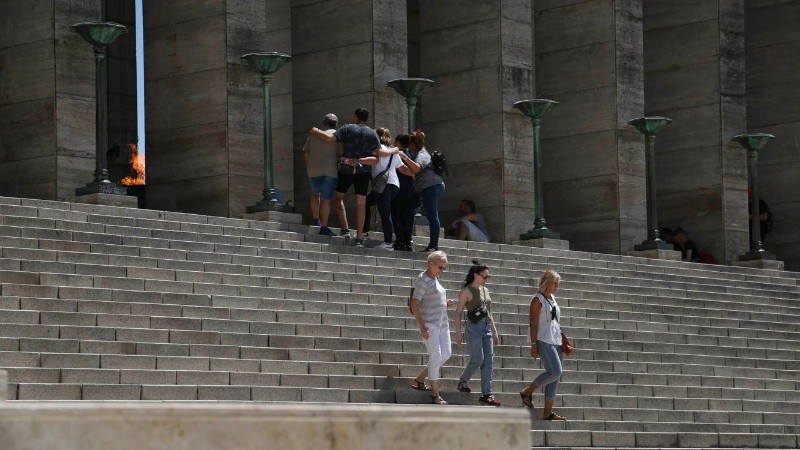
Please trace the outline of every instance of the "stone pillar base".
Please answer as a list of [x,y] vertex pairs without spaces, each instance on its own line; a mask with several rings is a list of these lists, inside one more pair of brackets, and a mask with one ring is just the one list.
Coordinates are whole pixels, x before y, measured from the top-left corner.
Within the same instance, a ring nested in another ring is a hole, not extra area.
[[8,399],[8,382],[7,371],[3,370],[0,370],[0,402],[4,401]]
[[626,254],[629,256],[640,257],[654,259],[659,259],[677,261],[682,261],[681,252],[672,250],[653,249],[651,250],[631,251]]
[[731,261],[730,266],[745,267],[763,269],[780,270],[784,270],[784,263],[783,261],[767,259],[753,259],[755,260],[739,261]]
[[69,198],[70,203],[83,203],[88,204],[122,207],[138,208],[138,198],[135,196],[98,193],[92,193]]
[[241,214],[239,218],[250,220],[254,220],[274,222],[289,224],[302,224],[302,215],[298,213],[292,213],[273,211],[260,211],[260,212]]
[[340,449],[363,450],[389,447],[378,443],[390,442],[393,450],[419,450],[422,437],[427,448],[446,449],[463,447],[466,441],[475,449],[530,450],[530,413],[522,408],[503,408],[481,409],[481,427],[453,427],[453,423],[468,414],[474,413],[475,407],[451,406],[445,408],[399,405],[239,404],[96,402],[82,402],[38,402],[26,403],[4,402],[0,408],[0,432],[4,450],[41,449],[113,449],[118,450],[173,449],[213,450],[223,448],[250,450],[265,448],[268,442],[281,443],[285,448],[328,450]]
[[569,250],[569,241],[567,240],[546,238],[540,238],[536,239],[530,239],[514,241],[513,240],[512,244],[517,245],[535,247],[550,249]]

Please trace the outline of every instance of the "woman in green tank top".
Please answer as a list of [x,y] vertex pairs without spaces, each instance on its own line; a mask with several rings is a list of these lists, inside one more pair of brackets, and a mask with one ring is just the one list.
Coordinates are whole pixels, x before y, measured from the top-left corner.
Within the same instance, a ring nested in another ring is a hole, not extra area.
[[493,347],[500,344],[499,336],[491,312],[491,299],[486,284],[490,276],[488,268],[473,260],[473,265],[469,271],[460,294],[455,316],[455,338],[458,345],[463,344],[462,327],[462,311],[467,310],[466,331],[466,339],[469,349],[470,360],[459,379],[458,390],[462,392],[472,392],[467,384],[476,370],[481,369],[481,395],[479,402],[486,405],[495,406],[502,406],[493,396],[491,387],[493,364]]

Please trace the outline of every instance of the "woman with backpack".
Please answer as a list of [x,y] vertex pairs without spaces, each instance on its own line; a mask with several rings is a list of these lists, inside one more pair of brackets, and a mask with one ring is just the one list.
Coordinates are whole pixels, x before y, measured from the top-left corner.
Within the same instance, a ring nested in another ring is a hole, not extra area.
[[481,264],[477,261],[473,261],[473,266],[469,269],[464,286],[459,295],[455,316],[455,336],[456,344],[462,344],[463,340],[461,323],[462,311],[467,310],[466,335],[470,359],[460,377],[457,389],[461,392],[472,392],[467,384],[476,370],[481,368],[481,391],[482,395],[479,399],[480,403],[491,406],[502,406],[493,396],[491,387],[493,366],[493,347],[500,344],[499,336],[491,312],[491,298],[485,286],[490,277],[488,267]]
[[423,252],[434,251],[438,250],[441,223],[439,216],[439,201],[445,189],[445,184],[440,173],[444,168],[433,165],[431,156],[425,147],[425,134],[418,129],[416,134],[412,135],[409,150],[416,156],[413,160],[401,153],[401,158],[415,175],[415,190],[422,201],[430,229],[430,240]]
[[[410,308],[428,352],[428,364],[411,383],[411,388],[422,391],[431,390],[431,400],[433,404],[445,405],[448,403],[439,395],[439,381],[441,368],[452,354],[447,308],[452,305],[452,301],[447,301],[445,288],[438,282],[438,277],[442,275],[448,264],[447,255],[441,251],[434,251],[427,256],[427,268],[416,279],[409,301]],[[424,384],[426,376],[430,381],[430,388]]]

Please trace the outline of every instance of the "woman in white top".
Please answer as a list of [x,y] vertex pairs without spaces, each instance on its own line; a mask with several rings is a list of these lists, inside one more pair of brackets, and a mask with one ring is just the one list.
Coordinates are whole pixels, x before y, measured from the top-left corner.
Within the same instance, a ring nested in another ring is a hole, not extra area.
[[446,254],[441,251],[434,251],[427,256],[427,269],[418,276],[415,282],[410,301],[410,307],[428,351],[428,364],[412,382],[411,388],[424,391],[429,390],[424,382],[426,375],[430,381],[430,389],[432,396],[432,403],[442,405],[448,404],[439,396],[439,387],[440,369],[452,354],[451,346],[447,308],[453,304],[452,300],[447,300],[445,290],[437,279],[446,269],[448,262]]
[[542,415],[542,420],[566,420],[566,418],[552,412],[553,406],[562,372],[562,365],[564,357],[561,346],[561,329],[559,323],[561,316],[560,309],[553,295],[560,285],[560,275],[552,270],[546,270],[539,280],[539,291],[531,301],[529,311],[529,320],[531,344],[530,354],[534,359],[541,357],[545,372],[541,374],[527,387],[520,392],[523,404],[529,408],[533,408],[532,395],[539,387],[543,387],[545,399]]
[[406,166],[400,158],[398,149],[389,147],[392,142],[390,130],[380,127],[375,130],[381,142],[381,147],[376,156],[358,159],[360,163],[371,166],[371,173],[373,181],[385,171],[388,176],[387,182],[382,192],[371,191],[367,197],[364,231],[368,233],[370,225],[370,205],[376,205],[380,216],[384,242],[374,248],[389,251],[393,250],[393,225],[391,215],[391,201],[398,193],[400,185],[397,170],[406,175],[411,175],[411,171]]

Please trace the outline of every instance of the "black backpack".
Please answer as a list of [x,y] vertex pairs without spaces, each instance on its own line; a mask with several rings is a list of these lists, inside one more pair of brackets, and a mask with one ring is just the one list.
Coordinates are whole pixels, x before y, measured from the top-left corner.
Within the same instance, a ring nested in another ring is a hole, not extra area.
[[434,151],[430,153],[431,159],[431,168],[436,174],[441,176],[444,175],[446,176],[449,175],[448,171],[446,158],[444,154],[438,151]]

